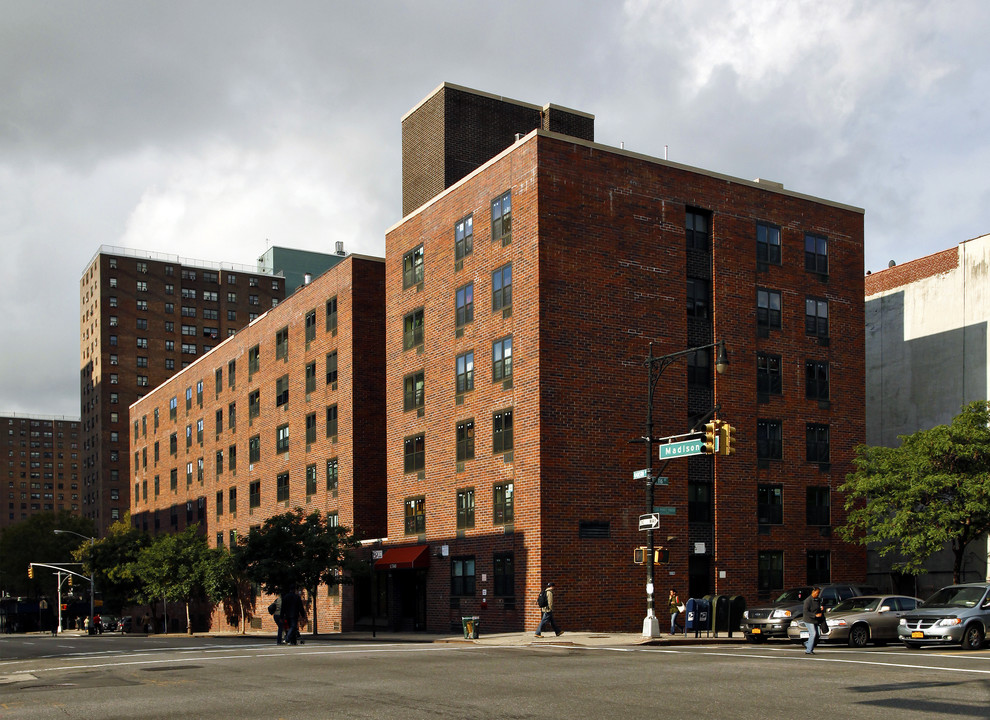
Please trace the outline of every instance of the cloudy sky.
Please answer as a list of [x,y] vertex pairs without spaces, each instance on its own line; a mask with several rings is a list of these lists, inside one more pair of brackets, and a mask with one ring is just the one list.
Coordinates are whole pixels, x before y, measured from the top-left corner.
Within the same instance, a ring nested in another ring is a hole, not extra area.
[[78,416],[78,278],[102,244],[157,251],[203,260],[253,264],[269,243],[329,252],[340,239],[348,251],[383,255],[385,230],[400,219],[400,117],[444,80],[540,105],[550,102],[595,114],[597,141],[672,160],[740,177],[773,179],[794,190],[866,208],[866,269],[875,270],[950,247],[990,230],[985,208],[990,204],[990,80],[990,4],[984,0],[505,0],[501,3],[382,0],[186,1],[0,0],[0,412]]

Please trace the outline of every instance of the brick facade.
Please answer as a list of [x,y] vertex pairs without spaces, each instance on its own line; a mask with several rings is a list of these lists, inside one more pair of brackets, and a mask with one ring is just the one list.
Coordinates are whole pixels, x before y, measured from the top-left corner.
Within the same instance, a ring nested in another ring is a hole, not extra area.
[[0,478],[0,530],[39,513],[68,511],[78,513],[80,504],[79,453],[80,422],[75,418],[10,415],[0,415],[0,457],[6,459],[6,466]]
[[[379,259],[351,255],[131,406],[131,417],[138,419],[143,430],[131,442],[131,452],[142,459],[134,475],[133,524],[151,532],[177,531],[198,523],[211,545],[228,545],[272,515],[300,507],[307,511],[336,512],[340,523],[362,538],[379,538],[385,533],[384,418],[384,263]],[[325,587],[317,603],[321,632],[353,627],[353,587],[346,586],[328,595]],[[264,609],[270,600],[260,599],[254,611],[257,627],[275,630]],[[277,477],[288,474],[287,498],[278,500]],[[288,449],[277,449],[278,428],[288,427]],[[328,464],[335,462],[337,488],[328,488]],[[251,439],[257,439],[260,457],[251,462]],[[328,408],[336,407],[336,431],[328,423]],[[213,619],[214,627],[225,625],[223,613],[217,610]],[[315,488],[307,486],[307,474],[315,470]],[[258,392],[257,414],[252,411],[251,397]],[[257,370],[251,368],[254,350],[258,351]],[[173,400],[177,405],[174,419],[169,409]],[[314,435],[307,439],[307,421]],[[170,451],[173,433],[177,450]],[[327,360],[335,352],[335,364]]]

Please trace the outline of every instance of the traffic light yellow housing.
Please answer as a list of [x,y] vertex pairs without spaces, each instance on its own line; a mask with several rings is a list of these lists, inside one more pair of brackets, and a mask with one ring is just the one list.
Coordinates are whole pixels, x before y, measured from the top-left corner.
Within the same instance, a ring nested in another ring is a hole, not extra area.
[[724,422],[720,428],[719,454],[726,455],[730,455],[736,453],[734,436],[735,430],[734,426]]
[[705,434],[702,452],[709,454],[714,454],[717,449],[720,421],[714,420],[705,424]]
[[[662,547],[654,549],[654,564],[663,565],[669,564],[669,549]],[[634,549],[634,564],[644,564],[648,558],[648,548],[644,547],[639,547]]]

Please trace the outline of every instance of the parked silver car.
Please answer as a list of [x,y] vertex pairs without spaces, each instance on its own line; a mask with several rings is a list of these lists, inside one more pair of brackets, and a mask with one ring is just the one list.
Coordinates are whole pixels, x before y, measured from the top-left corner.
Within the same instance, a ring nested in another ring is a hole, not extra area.
[[[821,636],[821,641],[830,642],[845,642],[851,647],[865,647],[870,641],[878,645],[898,640],[898,626],[900,618],[916,607],[920,600],[914,597],[895,595],[869,595],[854,597],[843,601],[825,613],[829,632]],[[788,629],[787,634],[789,639],[796,642],[802,642],[807,639],[807,630],[802,622],[795,622]]]
[[990,624],[990,583],[970,583],[944,587],[920,604],[916,610],[908,613],[899,620],[898,635],[907,648],[917,648],[926,645],[944,645],[957,644],[968,650],[977,650],[984,644]]
[[[803,602],[810,594],[814,586],[804,586],[785,591],[771,604],[757,605],[744,611],[740,627],[748,642],[761,642],[771,637],[786,638],[788,629],[792,622],[799,620],[803,614]],[[842,583],[830,583],[817,586],[821,588],[820,598],[823,606],[827,609],[832,607],[842,600],[859,595],[872,594],[877,592],[875,587]]]

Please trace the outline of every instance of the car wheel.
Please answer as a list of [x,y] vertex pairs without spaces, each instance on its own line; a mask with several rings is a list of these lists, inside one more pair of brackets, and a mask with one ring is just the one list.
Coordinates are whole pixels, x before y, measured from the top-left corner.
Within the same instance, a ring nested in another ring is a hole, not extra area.
[[968,650],[977,650],[982,646],[984,635],[984,628],[978,623],[974,623],[966,627],[963,635],[961,644],[963,649]]
[[850,630],[848,638],[848,646],[855,648],[863,648],[868,644],[870,637],[869,627],[865,624],[861,623],[853,626]]
[[917,649],[921,647],[919,643],[907,641],[904,641],[904,646],[908,649],[913,649],[911,650]]

